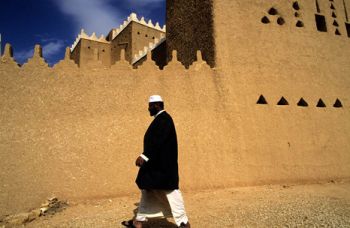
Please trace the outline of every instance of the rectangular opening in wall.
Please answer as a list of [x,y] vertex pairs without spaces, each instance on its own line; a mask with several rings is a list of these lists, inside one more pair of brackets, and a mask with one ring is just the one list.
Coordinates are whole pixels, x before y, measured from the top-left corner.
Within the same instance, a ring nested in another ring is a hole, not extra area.
[[317,30],[321,32],[327,32],[327,28],[326,23],[325,16],[317,14],[315,14],[315,15]]
[[350,38],[350,24],[349,23],[345,23],[348,37]]

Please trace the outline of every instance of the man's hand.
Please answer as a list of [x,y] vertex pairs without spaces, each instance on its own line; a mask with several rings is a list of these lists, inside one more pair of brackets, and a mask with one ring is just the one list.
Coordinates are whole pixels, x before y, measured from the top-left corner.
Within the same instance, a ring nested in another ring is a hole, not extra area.
[[136,160],[135,162],[136,166],[141,167],[144,163],[145,161],[140,155]]

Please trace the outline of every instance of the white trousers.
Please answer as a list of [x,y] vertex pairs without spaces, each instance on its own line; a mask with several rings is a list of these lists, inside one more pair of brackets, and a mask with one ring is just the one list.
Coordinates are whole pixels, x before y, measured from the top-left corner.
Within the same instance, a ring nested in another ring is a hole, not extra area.
[[183,223],[185,224],[189,221],[185,211],[184,203],[182,195],[180,190],[164,191],[166,190],[141,190],[141,198],[136,217],[136,221],[147,221],[147,218],[164,217],[168,217],[172,216],[174,219],[178,227]]

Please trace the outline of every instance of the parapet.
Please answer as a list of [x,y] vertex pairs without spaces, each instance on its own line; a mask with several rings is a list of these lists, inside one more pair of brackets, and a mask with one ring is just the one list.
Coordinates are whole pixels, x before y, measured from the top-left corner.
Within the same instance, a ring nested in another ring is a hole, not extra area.
[[12,47],[8,42],[5,46],[5,48],[3,56],[1,56],[1,58],[4,62],[5,61],[9,59],[13,60],[13,51]]
[[[162,27],[160,27],[159,23],[153,24],[152,20],[148,20],[150,21],[146,22],[143,16],[139,20],[136,13],[131,13],[129,17],[119,26],[121,27],[112,30],[112,40],[116,38],[131,22],[135,22],[148,27],[165,33],[166,31],[166,24]],[[75,41],[71,47],[71,52],[73,51],[81,39],[86,39],[94,41],[106,43],[111,43],[105,39],[104,35],[102,35],[98,38],[95,33],[94,31],[90,37],[89,35],[85,33],[84,29],[81,29],[81,31],[78,35]]]
[[63,71],[67,69],[71,71],[75,71],[79,69],[78,68],[77,64],[71,59],[71,54],[69,46],[68,48],[67,46],[64,59],[59,62],[52,67],[55,69],[59,69],[63,70]]
[[2,57],[1,55],[0,62],[0,63],[4,64],[8,64],[12,66],[18,67],[18,65],[13,58],[13,51],[12,46],[8,43],[6,43],[4,53]]
[[[49,66],[45,60],[42,53],[43,53],[41,45],[35,45],[33,57],[28,60],[21,68],[25,69],[32,68],[42,70],[49,69],[53,68],[53,70],[58,69],[67,72],[73,71],[74,72],[78,70],[79,68],[70,57],[71,53],[69,47],[67,47],[64,59],[59,62],[52,67]],[[156,40],[143,50],[138,57],[141,59],[147,55],[147,59],[139,66],[144,66],[136,69],[142,73],[142,68],[146,65],[150,66],[155,69],[160,69],[153,60],[152,62],[151,51],[160,44],[165,41],[165,37],[163,37],[159,40]],[[112,70],[134,70],[132,66],[134,65],[125,60],[125,50],[122,50],[120,54],[121,56],[119,61],[118,61],[110,67],[106,67],[101,65],[101,69]],[[13,53],[11,45],[7,44],[5,50],[5,52],[1,59],[0,63],[0,67],[6,70],[9,61],[18,67],[19,66],[16,61],[12,59]],[[165,66],[164,71],[169,72],[175,69],[187,71],[181,63],[177,59],[177,53],[174,49],[173,53],[173,60],[169,62],[170,68]],[[202,56],[199,50],[197,56],[197,61],[193,61],[193,66],[196,66],[196,70],[212,70],[207,63],[203,61]],[[87,64],[93,65],[99,60],[97,59],[91,61]],[[99,67],[95,67],[97,71]]]
[[24,64],[22,68],[24,69],[27,68],[31,68],[31,67],[35,68],[39,67],[43,68],[47,68],[49,66],[43,57],[43,53],[42,48],[39,44],[36,44],[34,48],[34,52],[32,58],[29,58],[27,62],[25,63]]
[[119,28],[115,29],[112,30],[112,40],[120,34],[131,22],[135,22],[156,30],[160,31],[165,33],[166,31],[166,25],[165,25],[161,28],[158,22],[154,25],[150,19],[147,23],[144,18],[145,17],[141,17],[139,20],[136,13],[131,13],[127,20],[122,23]]
[[145,46],[143,50],[140,50],[138,54],[135,54],[134,59],[133,57],[132,64],[134,64],[138,62],[138,61],[147,55],[147,53],[152,51],[166,40],[165,35],[162,34],[160,38],[160,39],[155,38],[154,41],[155,42],[150,42],[148,46]]
[[70,50],[73,51],[81,39],[86,39],[99,42],[105,43],[109,43],[106,39],[103,34],[98,38],[99,37],[97,37],[95,32],[94,31],[90,37],[89,35],[85,33],[84,28],[83,30],[82,28],[80,33],[73,44]]

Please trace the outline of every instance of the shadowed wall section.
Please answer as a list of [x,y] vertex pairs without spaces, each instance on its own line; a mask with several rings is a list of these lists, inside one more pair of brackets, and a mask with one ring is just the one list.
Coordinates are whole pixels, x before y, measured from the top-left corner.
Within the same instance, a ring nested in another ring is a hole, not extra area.
[[166,35],[167,39],[168,60],[171,60],[171,54],[172,50],[177,50],[179,54],[179,61],[183,63],[187,68],[196,58],[196,50],[202,50],[203,55],[203,59],[207,61],[210,66],[215,67],[215,52],[214,35],[213,12],[213,0],[189,0],[183,1],[169,0],[167,3],[167,14],[166,19],[167,31]]

